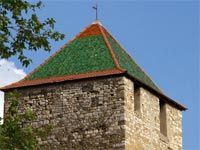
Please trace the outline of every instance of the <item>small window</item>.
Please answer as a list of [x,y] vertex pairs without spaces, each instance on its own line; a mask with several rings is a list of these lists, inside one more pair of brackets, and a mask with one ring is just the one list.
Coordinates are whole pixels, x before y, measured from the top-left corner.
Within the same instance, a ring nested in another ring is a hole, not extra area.
[[160,100],[159,104],[160,106],[160,130],[161,134],[162,134],[167,137],[167,119],[166,104],[162,101]]
[[134,110],[136,111],[140,111],[141,109],[140,95],[140,87],[138,85],[134,84]]

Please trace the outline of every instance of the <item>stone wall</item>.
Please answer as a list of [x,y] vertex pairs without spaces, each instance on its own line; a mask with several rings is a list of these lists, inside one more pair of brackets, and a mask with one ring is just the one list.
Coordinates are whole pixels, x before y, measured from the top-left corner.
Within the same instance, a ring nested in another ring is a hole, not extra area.
[[[134,84],[130,79],[125,78],[125,121],[126,119],[125,126],[125,149],[128,150],[182,150],[182,128],[181,124],[182,120],[182,115],[181,111],[165,103],[165,107],[164,108],[166,112],[166,122],[164,122],[164,129],[166,126],[166,136],[161,131],[161,120],[163,119],[160,110],[160,99],[148,91],[141,87],[137,87],[137,92]],[[137,104],[138,109],[133,105]],[[140,101],[139,106],[137,101]],[[135,94],[133,93],[138,92]]]
[[[106,77],[104,78],[97,78],[73,81],[51,85],[45,85],[19,89],[19,91],[22,95],[20,111],[24,111],[27,107],[33,109],[37,115],[38,120],[31,124],[35,127],[42,127],[50,124],[55,126],[52,132],[45,141],[40,140],[39,144],[44,147],[41,149],[54,150],[136,150],[180,150],[182,146],[181,125],[181,112],[173,107],[166,104],[165,106],[167,122],[167,136],[162,135],[160,132],[160,99],[141,87],[137,87],[137,94],[136,91],[136,86],[132,81],[125,77]],[[5,112],[7,109],[9,104],[9,100],[5,99]],[[136,108],[136,100],[139,101]]]
[[[40,141],[40,144],[44,147],[41,149],[58,150],[97,150],[123,150],[124,148],[125,135],[124,128],[124,85],[122,77],[115,77],[113,78],[103,78],[70,82],[67,82],[54,85],[47,85],[24,88],[18,91],[23,94],[22,95],[20,112],[28,108],[30,108],[36,112],[38,119],[37,121],[31,124],[35,127],[40,127],[51,124],[55,126],[50,136],[44,141]],[[5,110],[7,110],[9,102],[5,99]]]

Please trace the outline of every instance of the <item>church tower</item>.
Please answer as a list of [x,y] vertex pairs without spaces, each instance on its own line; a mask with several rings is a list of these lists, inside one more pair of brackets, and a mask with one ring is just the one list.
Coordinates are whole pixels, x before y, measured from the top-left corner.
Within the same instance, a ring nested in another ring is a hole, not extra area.
[[182,150],[182,113],[186,108],[165,95],[159,88],[122,47],[115,39],[102,25],[99,21],[95,21],[84,29],[76,36],[53,55],[45,61],[22,80],[13,84],[1,88],[5,93],[5,115],[9,105],[9,100],[6,95],[7,93],[16,89],[22,95],[20,108],[23,112],[26,108],[31,108],[37,113],[37,120],[31,124],[35,127],[41,127],[49,124],[54,125],[52,132],[44,141],[40,139],[39,144],[43,146],[43,149],[54,150]]

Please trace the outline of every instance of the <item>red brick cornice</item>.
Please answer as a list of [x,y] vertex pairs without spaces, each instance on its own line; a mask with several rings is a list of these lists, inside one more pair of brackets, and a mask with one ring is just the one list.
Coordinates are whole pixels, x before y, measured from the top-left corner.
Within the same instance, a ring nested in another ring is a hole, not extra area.
[[21,87],[25,87],[38,85],[50,83],[55,83],[67,81],[81,79],[89,78],[93,77],[97,77],[111,75],[123,74],[124,72],[122,70],[116,69],[112,69],[110,70],[106,70],[95,72],[84,73],[78,74],[68,75],[52,77],[40,79],[31,80],[27,80],[26,78],[10,85],[3,87],[0,90],[5,91],[11,89],[13,89]]
[[101,25],[98,25],[98,26],[100,30],[104,40],[108,48],[113,61],[117,69],[122,70],[123,70],[120,66],[114,52],[113,51],[113,50],[108,40],[106,35],[105,30]]

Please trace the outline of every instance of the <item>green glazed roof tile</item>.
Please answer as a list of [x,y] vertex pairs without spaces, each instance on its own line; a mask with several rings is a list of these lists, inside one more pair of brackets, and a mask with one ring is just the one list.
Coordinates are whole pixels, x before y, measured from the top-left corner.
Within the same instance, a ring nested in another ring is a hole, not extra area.
[[[160,90],[159,89],[143,70],[139,67],[136,63],[125,51],[119,44],[101,25],[97,24],[98,25],[92,25],[87,28],[82,32],[72,41],[63,48],[55,55],[51,58],[45,63],[26,78],[26,80],[30,80],[41,79],[52,77],[68,75],[72,75],[93,72],[100,71],[109,70],[117,68],[116,61],[120,65],[120,69],[126,70],[131,76],[143,83],[156,90]],[[110,53],[114,52],[114,56]],[[108,48],[110,44],[111,48]],[[108,43],[105,42],[108,41]]]
[[90,37],[78,38],[74,40],[48,61],[37,70],[30,75],[27,79],[27,80],[31,80],[45,78],[56,76],[58,76],[76,74],[91,72],[107,70],[115,68],[113,61],[109,53],[109,51],[104,41],[102,36],[88,36]]
[[142,82],[156,90],[160,90],[159,89],[154,83],[148,76],[137,64],[125,51],[115,40],[109,37],[108,38],[108,39],[114,52],[119,63],[121,68],[125,69],[130,75]]
[[[51,58],[45,63],[26,78],[26,80],[30,80],[41,79],[52,77],[68,75],[72,75],[84,73],[100,71],[110,70],[118,67],[115,65],[116,61],[120,65],[121,69],[126,70],[131,76],[147,85],[155,90],[159,90],[159,89],[143,70],[139,67],[136,63],[114,39],[110,35],[103,27],[99,25],[92,25],[78,36],[72,41],[63,48],[55,55]],[[115,56],[112,56],[110,51],[113,51]],[[104,37],[102,32],[106,33]],[[108,44],[110,44],[111,48],[109,48]],[[104,29],[101,32],[100,28]],[[105,42],[107,39],[108,43]],[[116,58],[116,60],[113,59]]]

